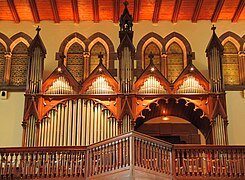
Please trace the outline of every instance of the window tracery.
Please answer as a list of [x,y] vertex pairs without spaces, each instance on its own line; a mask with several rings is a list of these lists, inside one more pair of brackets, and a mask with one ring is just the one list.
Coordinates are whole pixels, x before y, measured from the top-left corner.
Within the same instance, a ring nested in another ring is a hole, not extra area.
[[4,55],[5,49],[4,45],[0,43],[0,84],[3,84],[4,83],[4,79],[5,65],[5,59]]

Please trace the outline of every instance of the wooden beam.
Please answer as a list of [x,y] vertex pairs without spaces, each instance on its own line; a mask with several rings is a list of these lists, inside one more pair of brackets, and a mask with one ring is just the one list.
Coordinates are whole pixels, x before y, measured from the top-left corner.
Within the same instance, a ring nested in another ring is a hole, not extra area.
[[183,0],[176,0],[175,3],[174,9],[172,17],[172,20],[170,20],[174,23],[176,23],[178,18],[179,13],[182,1]]
[[192,18],[192,22],[195,23],[197,22],[199,14],[200,14],[200,12],[203,2],[203,0],[197,0],[197,1],[194,12]]
[[8,4],[9,7],[12,14],[12,16],[15,22],[17,23],[21,22],[20,21],[16,8],[14,3],[13,0],[7,0]]
[[113,0],[113,13],[114,11],[113,16],[113,21],[114,23],[118,23],[120,10],[120,0]]
[[54,17],[54,21],[55,23],[59,23],[60,21],[60,19],[57,6],[56,0],[50,0],[52,11]]
[[33,18],[35,23],[39,23],[40,21],[40,20],[37,8],[35,0],[29,0],[30,7],[32,12]]
[[134,9],[133,18],[134,22],[138,22],[139,18],[139,14],[140,4],[140,0],[134,0]]
[[218,2],[215,9],[212,17],[211,22],[217,22],[219,15],[223,6],[225,0],[218,0]]
[[93,10],[94,22],[97,23],[99,22],[99,7],[98,0],[93,0]]
[[71,0],[72,2],[73,17],[75,23],[79,23],[80,21],[78,8],[78,4],[77,0]]
[[245,4],[245,0],[240,0],[239,4],[236,10],[232,19],[232,22],[237,22],[244,8]]
[[157,23],[158,21],[160,9],[162,1],[163,0],[155,0],[155,5],[153,15],[152,21],[153,23]]

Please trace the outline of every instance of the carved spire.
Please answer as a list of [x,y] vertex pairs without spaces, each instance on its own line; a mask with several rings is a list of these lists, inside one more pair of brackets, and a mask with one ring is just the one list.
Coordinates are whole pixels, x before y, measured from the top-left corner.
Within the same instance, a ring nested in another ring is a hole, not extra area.
[[133,22],[133,18],[132,16],[129,12],[127,7],[128,5],[128,1],[125,1],[124,4],[124,9],[123,13],[120,18],[120,31],[132,31]]
[[38,26],[36,29],[37,33],[35,37],[31,43],[28,50],[30,55],[34,50],[36,47],[39,47],[41,50],[42,55],[45,57],[46,53],[46,49],[39,34],[39,33],[41,30],[42,29]]
[[148,56],[150,59],[150,64],[153,64],[153,61],[154,55],[151,51],[150,54]]
[[99,55],[98,54],[99,62],[101,65],[103,62],[103,55],[101,51]]
[[211,29],[213,32],[213,34],[211,40],[210,40],[208,45],[206,49],[206,56],[208,56],[208,55],[213,48],[216,47],[220,53],[221,54],[223,54],[223,51],[224,49],[219,39],[216,34],[215,29],[216,31],[216,27],[213,25]]

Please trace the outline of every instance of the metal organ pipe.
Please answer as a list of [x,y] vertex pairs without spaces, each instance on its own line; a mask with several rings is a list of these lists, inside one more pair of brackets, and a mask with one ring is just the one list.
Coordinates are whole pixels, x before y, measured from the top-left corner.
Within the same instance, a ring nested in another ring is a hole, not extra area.
[[[117,121],[114,117],[110,117],[110,111],[107,109],[102,110],[104,105],[95,102],[91,100],[77,99],[79,100],[70,100],[62,104],[58,104],[55,108],[48,112],[47,117],[42,120],[40,124],[39,132],[40,138],[39,145],[42,146],[81,146],[92,144],[97,142],[117,135]],[[36,133],[27,130],[28,134],[27,137],[30,138],[32,134]],[[35,137],[34,139],[27,140],[30,141],[35,142]],[[28,147],[30,144],[25,143]],[[31,126],[35,127],[35,123]],[[129,127],[127,124],[127,130]]]

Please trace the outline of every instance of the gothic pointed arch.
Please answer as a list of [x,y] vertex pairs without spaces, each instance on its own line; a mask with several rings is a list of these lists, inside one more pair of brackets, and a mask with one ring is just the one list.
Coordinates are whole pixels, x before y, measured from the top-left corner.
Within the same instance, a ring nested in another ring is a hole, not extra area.
[[222,63],[224,84],[228,89],[233,86],[234,87],[241,85],[245,83],[244,80],[245,79],[244,74],[245,69],[244,68],[243,63],[244,59],[241,53],[243,49],[244,40],[234,33],[229,31],[220,36],[220,41],[224,48]]
[[107,60],[108,58],[107,62],[108,61],[105,65],[107,68],[111,69],[115,68],[114,67],[115,51],[114,46],[111,40],[104,34],[100,32],[98,32],[92,35],[88,38],[88,49],[91,49],[91,44],[93,44],[98,41],[102,42],[106,49],[108,55]]
[[11,59],[9,83],[10,86],[13,86],[19,89],[24,90],[26,85],[27,79],[28,69],[29,59],[28,52],[28,48],[30,45],[32,41],[32,39],[26,34],[22,32],[16,34],[10,38],[12,41],[10,47],[11,52],[12,54]]
[[150,45],[148,44],[152,43],[156,44],[159,49],[160,47],[160,56],[162,51],[163,38],[159,35],[153,32],[151,32],[145,35],[145,36],[141,38],[137,46],[137,50],[135,58],[137,61],[137,68],[145,68],[148,66],[144,64],[144,53],[145,55],[144,51],[147,45]]

